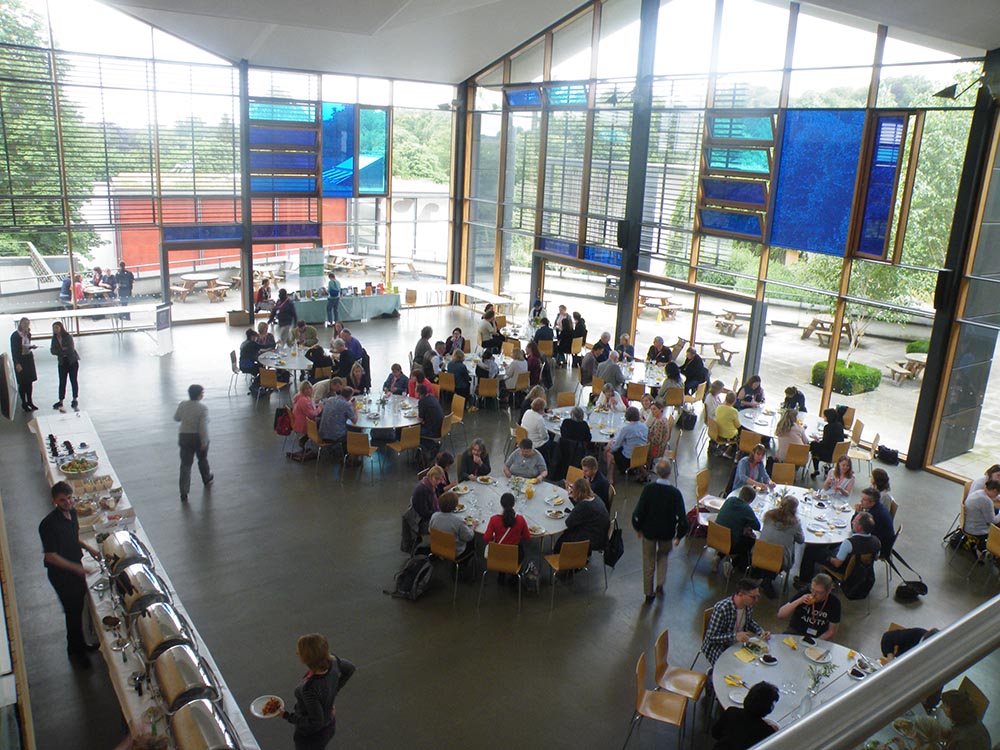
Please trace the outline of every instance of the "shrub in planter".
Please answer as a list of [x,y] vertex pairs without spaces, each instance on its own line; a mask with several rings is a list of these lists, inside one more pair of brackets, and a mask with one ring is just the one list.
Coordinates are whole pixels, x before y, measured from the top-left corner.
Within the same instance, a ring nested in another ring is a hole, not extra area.
[[915,353],[927,353],[929,350],[929,339],[922,339],[909,342],[906,347],[906,354]]
[[[876,390],[879,386],[881,381],[881,374],[879,369],[853,362],[849,366],[845,364],[844,360],[838,359],[835,370],[832,387],[833,391],[848,396]],[[814,364],[811,376],[812,385],[822,387],[824,382],[827,368],[827,361],[821,361]]]

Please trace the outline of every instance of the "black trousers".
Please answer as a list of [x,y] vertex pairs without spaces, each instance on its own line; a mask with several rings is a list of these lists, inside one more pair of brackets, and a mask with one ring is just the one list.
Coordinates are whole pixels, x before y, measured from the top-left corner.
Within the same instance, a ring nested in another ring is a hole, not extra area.
[[33,404],[33,384],[34,380],[29,378],[22,370],[22,373],[17,373],[16,377],[18,390],[18,396],[23,406]]
[[294,746],[295,750],[324,750],[334,736],[336,728],[336,722],[334,718],[330,723],[317,732],[309,735],[303,735],[296,731],[293,735]]
[[60,359],[58,365],[58,378],[59,382],[58,393],[58,401],[61,402],[65,399],[67,376],[71,385],[73,400],[77,400],[79,395],[78,375],[79,367],[79,362],[68,363]]
[[85,648],[82,620],[87,588],[85,580],[76,574],[68,571],[49,569],[48,574],[49,581],[55,590],[64,610],[68,653],[72,654],[84,652]]
[[207,457],[208,445],[202,449],[200,435],[196,433],[179,433],[180,458],[181,462],[179,484],[180,494],[184,496],[189,494],[190,489],[192,465],[196,456],[198,460],[198,468],[203,482],[207,484],[211,476],[211,473]]

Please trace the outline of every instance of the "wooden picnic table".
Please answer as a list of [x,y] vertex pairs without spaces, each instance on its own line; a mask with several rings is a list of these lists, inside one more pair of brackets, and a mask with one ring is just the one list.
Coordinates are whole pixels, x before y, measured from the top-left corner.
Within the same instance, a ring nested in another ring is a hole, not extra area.
[[637,314],[642,312],[643,308],[655,308],[657,311],[657,321],[662,322],[666,320],[672,320],[676,319],[676,313],[683,305],[673,302],[671,296],[667,294],[661,295],[646,295],[640,294],[638,298]]
[[[814,317],[811,322],[807,326],[803,328],[802,338],[805,339],[809,338],[813,332],[816,332],[819,345],[828,347],[832,336],[834,319],[828,315],[820,315]],[[853,339],[853,331],[850,322],[845,320],[841,326],[842,335],[846,335],[849,344]]]

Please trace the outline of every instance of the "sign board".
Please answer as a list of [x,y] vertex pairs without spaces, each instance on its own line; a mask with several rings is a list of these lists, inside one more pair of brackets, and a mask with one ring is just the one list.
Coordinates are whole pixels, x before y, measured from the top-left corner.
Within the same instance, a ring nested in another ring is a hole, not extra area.
[[300,248],[299,253],[299,283],[301,291],[320,289],[325,286],[325,264],[325,253],[323,247],[317,248]]
[[172,333],[171,326],[172,322],[171,313],[171,308],[173,306],[169,303],[157,304],[156,311],[157,350],[155,356],[164,356],[172,352]]

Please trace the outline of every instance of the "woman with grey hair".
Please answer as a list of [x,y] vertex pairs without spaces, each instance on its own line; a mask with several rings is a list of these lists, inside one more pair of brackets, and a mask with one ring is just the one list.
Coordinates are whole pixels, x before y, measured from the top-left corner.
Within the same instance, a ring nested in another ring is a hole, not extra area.
[[331,343],[331,353],[334,364],[332,375],[343,378],[347,382],[349,379],[351,370],[355,362],[355,358],[347,347],[343,339],[339,338],[335,338]]
[[572,409],[568,418],[562,420],[560,427],[560,436],[561,440],[570,440],[579,442],[585,445],[590,443],[592,439],[590,427],[585,419],[584,410],[580,407],[575,405]]

